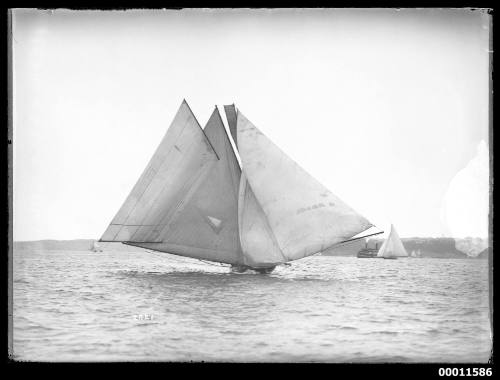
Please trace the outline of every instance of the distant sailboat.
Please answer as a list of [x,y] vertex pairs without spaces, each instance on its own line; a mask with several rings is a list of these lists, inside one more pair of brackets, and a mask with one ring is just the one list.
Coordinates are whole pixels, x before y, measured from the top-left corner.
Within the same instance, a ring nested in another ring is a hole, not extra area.
[[92,248],[91,246],[91,251],[96,252],[103,252],[103,250],[100,246],[96,241],[93,241]]
[[379,251],[378,252],[377,257],[388,259],[395,259],[399,257],[408,257],[408,254],[401,241],[393,225],[391,225],[391,229],[389,234],[387,238],[383,243]]
[[[183,101],[170,127],[140,178],[99,241],[116,242],[203,260],[231,264],[233,271],[242,272],[251,269],[267,274],[278,265],[312,255],[351,238],[373,226],[370,222],[347,205],[302,169],[267,138],[233,105],[225,106],[231,138],[227,133],[216,107],[203,131],[187,103]],[[241,170],[230,140],[237,146],[242,165]]]
[[421,250],[419,249],[417,250],[412,250],[409,256],[410,257],[416,258],[420,258],[421,256]]

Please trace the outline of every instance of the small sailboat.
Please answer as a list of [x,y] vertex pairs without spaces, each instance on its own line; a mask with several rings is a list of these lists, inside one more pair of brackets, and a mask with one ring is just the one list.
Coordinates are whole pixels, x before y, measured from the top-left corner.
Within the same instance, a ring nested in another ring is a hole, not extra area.
[[[220,113],[216,106],[204,130],[199,124],[186,101],[184,100],[167,132],[147,166],[99,241],[106,242],[118,242],[147,249],[231,265],[232,271],[239,273],[251,270],[269,274],[276,266],[312,255],[350,239],[374,226],[367,219],[355,211],[302,169],[275,145],[233,105],[224,106],[230,133],[226,132]],[[238,153],[241,161],[241,168],[237,158]]]
[[103,252],[103,250],[99,244],[95,241],[94,240],[91,248],[92,253],[93,252]]
[[421,258],[421,250],[419,249],[417,250],[412,250],[408,257],[415,258]]
[[408,254],[401,241],[393,225],[391,224],[390,232],[386,240],[385,240],[377,254],[377,257],[387,259],[396,259],[399,257],[408,257]]

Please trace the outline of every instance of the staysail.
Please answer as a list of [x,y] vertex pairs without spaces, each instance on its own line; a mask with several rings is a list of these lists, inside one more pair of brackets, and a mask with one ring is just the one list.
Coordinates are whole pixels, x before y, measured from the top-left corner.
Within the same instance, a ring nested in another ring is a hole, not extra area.
[[[242,170],[249,186],[255,198],[256,203],[261,209],[270,231],[270,241],[274,241],[284,257],[285,261],[295,260],[321,251],[335,244],[348,239],[373,226],[370,222],[351,208],[312,177],[285,154],[255,127],[242,113],[237,111],[237,144],[242,163]],[[249,196],[242,203],[240,194],[240,236],[245,254],[252,251],[252,240],[254,245],[262,244],[255,239],[248,239],[248,234],[253,232],[241,222],[246,218],[245,214],[251,210],[255,213],[255,206],[248,206],[247,202],[253,202]]]
[[391,229],[389,234],[387,238],[383,243],[377,254],[378,257],[407,257],[408,254],[401,241],[393,225],[391,225]]
[[216,108],[203,132],[186,102],[183,102],[175,118],[145,171],[120,210],[102,237],[100,241],[119,241],[127,244],[195,258],[233,264],[242,264],[243,260],[238,233],[238,193],[240,170],[220,117]]
[[239,205],[239,228],[241,245],[245,258],[245,264],[252,267],[267,266],[273,266],[288,261],[284,256],[280,248],[270,227],[266,216],[254,194],[251,187],[243,173],[240,184]]

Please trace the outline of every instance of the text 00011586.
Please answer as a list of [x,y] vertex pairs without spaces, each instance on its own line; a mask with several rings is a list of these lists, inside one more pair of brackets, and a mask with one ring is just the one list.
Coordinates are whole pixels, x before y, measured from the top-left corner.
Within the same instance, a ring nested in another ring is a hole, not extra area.
[[439,368],[438,372],[439,376],[492,376],[492,368]]

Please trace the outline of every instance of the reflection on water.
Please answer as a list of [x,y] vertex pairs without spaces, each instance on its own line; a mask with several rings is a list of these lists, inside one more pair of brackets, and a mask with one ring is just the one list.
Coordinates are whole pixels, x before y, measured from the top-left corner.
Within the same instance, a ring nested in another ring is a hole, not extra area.
[[200,361],[249,361],[412,362],[445,361],[450,362],[487,362],[491,347],[488,302],[488,265],[486,260],[428,259],[372,260],[347,257],[313,257],[297,261],[288,267],[279,267],[270,275],[228,273],[228,268],[167,255],[151,255],[146,252],[70,252],[54,251],[40,252],[19,251],[14,254],[14,355],[21,360],[66,361]]

